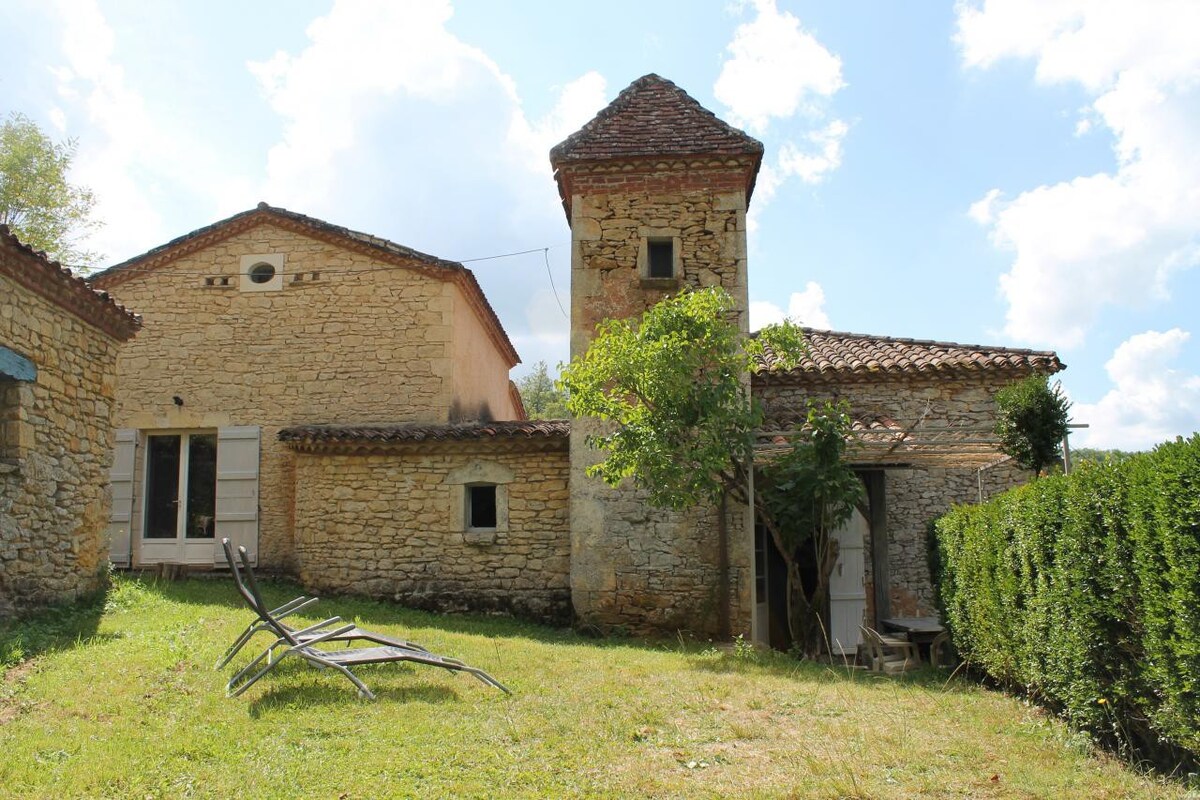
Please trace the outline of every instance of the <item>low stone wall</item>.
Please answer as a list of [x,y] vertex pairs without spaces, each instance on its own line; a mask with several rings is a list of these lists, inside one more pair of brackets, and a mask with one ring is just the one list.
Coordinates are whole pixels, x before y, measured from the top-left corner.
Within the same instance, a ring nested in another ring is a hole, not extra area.
[[[480,442],[395,445],[370,452],[298,452],[295,465],[295,514],[296,550],[302,582],[316,591],[362,594],[427,609],[500,611],[563,624],[570,621],[570,538],[568,514],[568,457],[565,440],[516,443]],[[497,529],[472,530],[464,516],[464,486],[489,484],[497,486]]]

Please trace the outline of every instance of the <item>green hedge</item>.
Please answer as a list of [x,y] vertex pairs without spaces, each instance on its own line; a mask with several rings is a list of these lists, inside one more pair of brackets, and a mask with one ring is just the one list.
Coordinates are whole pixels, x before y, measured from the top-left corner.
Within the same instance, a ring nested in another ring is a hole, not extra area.
[[955,508],[934,523],[942,615],[963,658],[1002,684],[1025,692],[1104,740],[1167,767],[1200,765],[1200,433],[1119,463],[1084,463],[1072,475],[1045,477],[981,505]]

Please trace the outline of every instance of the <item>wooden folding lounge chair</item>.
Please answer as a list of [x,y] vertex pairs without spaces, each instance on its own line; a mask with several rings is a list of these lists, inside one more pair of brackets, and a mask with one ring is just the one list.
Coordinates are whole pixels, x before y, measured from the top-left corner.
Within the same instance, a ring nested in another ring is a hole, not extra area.
[[891,675],[901,673],[919,664],[919,655],[916,644],[906,639],[882,635],[874,629],[862,626],[863,641],[867,649],[869,666],[872,671]]
[[[222,544],[227,561],[230,565],[234,581],[243,597],[249,592],[255,602],[250,606],[256,613],[266,605],[253,580],[253,570],[247,565],[239,569],[230,541],[223,537]],[[400,647],[425,652],[425,648],[418,644],[353,626],[350,631],[331,640],[341,642],[366,641],[385,646]],[[249,624],[213,667],[218,670],[226,666],[255,634],[262,631],[274,632],[260,617]],[[278,622],[318,602],[318,598],[303,595],[270,611],[270,615]],[[243,568],[252,585],[247,586],[240,575]],[[289,628],[295,634],[299,633],[297,629]],[[300,636],[302,643],[306,637]],[[341,618],[333,618],[339,622]]]
[[[459,660],[405,647],[389,646],[344,649],[328,651],[313,646],[346,636],[355,628],[354,624],[332,627],[341,620],[335,617],[300,630],[293,630],[274,617],[269,609],[256,598],[259,594],[245,547],[238,547],[238,556],[245,571],[245,582],[239,579],[236,583],[245,600],[254,610],[265,627],[280,638],[231,678],[227,684],[227,696],[238,696],[290,655],[297,656],[314,667],[333,669],[341,673],[357,687],[360,696],[374,700],[375,696],[351,670],[352,666],[377,663],[405,662],[429,665],[452,671],[469,673],[482,682],[509,694],[510,690],[483,670],[469,666]],[[235,563],[232,569],[239,570]]]
[[930,645],[930,662],[933,667],[954,667],[957,662],[956,654],[948,631],[943,631],[934,638]]

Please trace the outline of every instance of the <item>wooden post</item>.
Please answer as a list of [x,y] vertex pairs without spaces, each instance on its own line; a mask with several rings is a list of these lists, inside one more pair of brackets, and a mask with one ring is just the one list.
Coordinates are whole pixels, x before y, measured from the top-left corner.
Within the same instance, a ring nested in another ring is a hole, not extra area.
[[728,491],[722,490],[719,511],[718,531],[719,535],[718,570],[718,581],[720,597],[718,604],[718,617],[719,635],[722,640],[729,640],[731,636],[730,579],[729,539],[728,524]]
[[890,616],[890,586],[888,554],[888,541],[886,515],[886,473],[882,470],[873,470],[864,474],[866,483],[870,515],[871,546],[874,607],[874,624],[877,630],[881,627],[881,620]]

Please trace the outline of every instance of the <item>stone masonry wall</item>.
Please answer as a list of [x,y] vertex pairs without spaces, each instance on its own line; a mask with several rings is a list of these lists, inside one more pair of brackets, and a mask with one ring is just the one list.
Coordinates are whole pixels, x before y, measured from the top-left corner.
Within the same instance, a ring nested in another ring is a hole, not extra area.
[[[289,570],[295,567],[291,520],[294,454],[276,440],[280,428],[305,423],[384,423],[408,421],[447,421],[454,406],[453,341],[457,335],[476,336],[473,345],[481,362],[480,382],[488,375],[507,392],[507,365],[492,343],[478,331],[461,334],[453,328],[457,304],[464,302],[456,286],[419,270],[401,269],[331,243],[271,224],[261,224],[110,288],[112,295],[144,315],[144,330],[120,353],[116,427],[149,430],[209,430],[232,425],[261,425],[259,559],[267,567]],[[284,255],[282,291],[244,291],[238,286],[241,257],[252,254]],[[138,542],[143,511],[139,490],[133,509],[133,541]],[[141,457],[133,485],[142,487]],[[502,419],[508,408],[492,409]]]
[[[984,499],[1026,481],[1029,475],[1009,461],[983,469],[934,467],[893,468],[885,471],[885,498],[888,539],[889,588],[890,612],[895,616],[922,616],[936,613],[927,557],[926,530],[928,523],[956,503],[978,502],[981,484]],[[877,415],[912,423],[930,407],[927,423],[936,425],[955,424],[993,425],[995,417],[994,393],[1011,380],[1011,376],[981,375],[970,379],[881,376],[869,382],[845,382],[813,381],[800,386],[779,383],[755,384],[755,393],[764,406],[768,422],[792,418],[804,408],[804,398],[842,398],[850,402],[853,415]],[[868,616],[873,616],[873,575],[870,539],[865,550]]]
[[[680,287],[724,286],[742,311],[747,307],[745,232],[745,174],[740,167],[677,171],[663,165],[658,172],[644,165],[638,171],[574,176],[572,204],[572,357],[585,353],[600,320],[637,315]],[[732,633],[750,634],[752,611],[753,526],[748,508],[732,507],[728,531],[729,597],[721,598],[719,572],[720,554],[716,510],[709,507],[678,513],[648,507],[641,494],[626,486],[614,489],[584,473],[599,455],[585,444],[597,423],[592,420],[573,420],[571,438],[572,595],[576,613],[582,622],[639,633],[690,631],[700,635],[717,635],[721,602],[730,604]],[[639,253],[647,237],[671,238],[678,244],[679,278],[647,281],[639,269]],[[742,312],[737,320],[744,331],[747,317]]]
[[[369,454],[299,453],[296,459],[296,499],[297,551],[303,584],[318,590],[361,594],[394,600],[406,605],[441,610],[467,609],[499,610],[562,624],[570,620],[570,543],[567,482],[568,456],[564,441],[554,450],[501,451],[486,441],[473,448],[451,446],[432,451],[405,449]],[[507,509],[495,531],[469,531],[463,521],[461,483],[455,483],[454,475],[503,476]]]
[[0,467],[0,619],[44,605],[72,600],[104,586],[108,556],[105,532],[108,520],[107,472],[111,457],[111,419],[114,401],[114,379],[119,344],[115,339],[10,280],[0,276],[0,343],[36,363],[37,375],[33,382],[0,382],[0,421],[4,445]]

